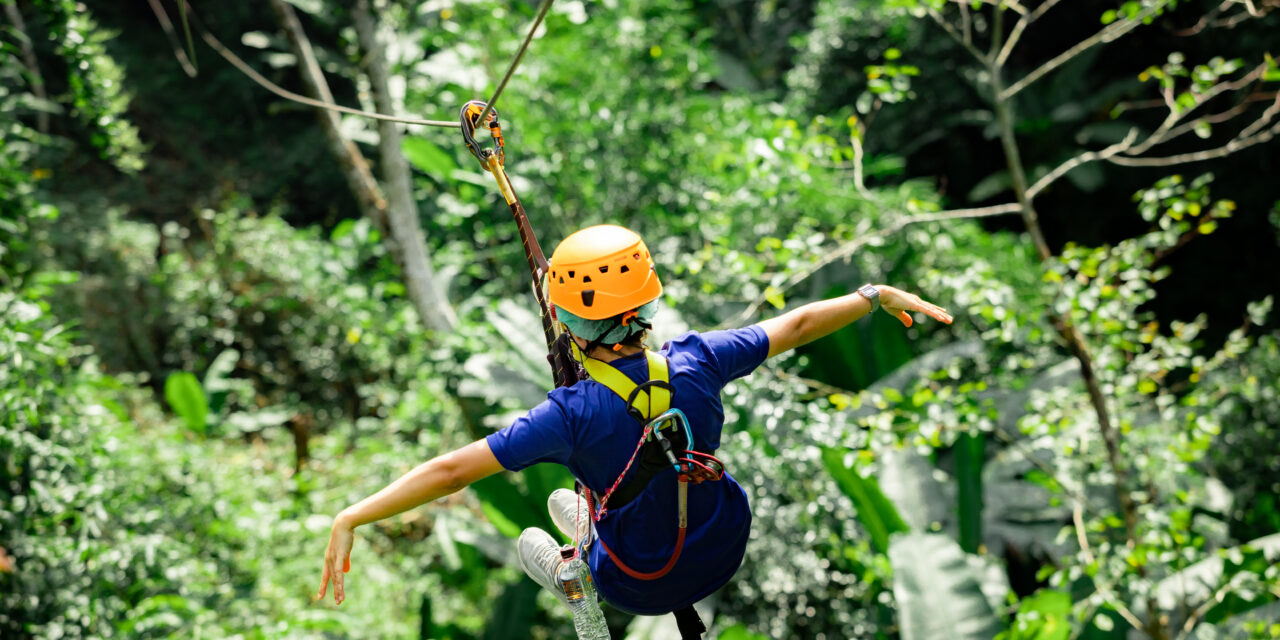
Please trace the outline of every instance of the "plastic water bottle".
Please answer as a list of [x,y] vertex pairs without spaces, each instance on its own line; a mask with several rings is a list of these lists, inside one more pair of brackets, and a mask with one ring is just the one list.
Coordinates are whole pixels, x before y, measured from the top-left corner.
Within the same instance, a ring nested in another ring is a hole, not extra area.
[[601,610],[597,602],[596,594],[587,565],[577,556],[575,548],[570,546],[561,549],[562,562],[557,573],[557,578],[572,611],[576,633],[579,640],[609,640],[610,636]]

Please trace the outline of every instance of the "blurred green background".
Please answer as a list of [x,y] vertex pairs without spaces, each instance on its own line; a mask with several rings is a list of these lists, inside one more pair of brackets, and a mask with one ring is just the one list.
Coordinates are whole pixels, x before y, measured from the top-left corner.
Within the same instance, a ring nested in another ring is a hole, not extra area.
[[[1084,2],[893,0],[560,0],[500,103],[509,170],[546,249],[584,224],[621,223],[645,235],[667,288],[655,343],[686,330],[736,326],[874,281],[917,292],[954,312],[956,324],[904,327],[880,314],[775,361],[727,389],[722,458],[748,491],[755,513],[753,539],[739,575],[707,603],[711,638],[1094,640],[1280,638],[1280,334],[1271,303],[1280,285],[1280,67],[1280,5],[1274,0]],[[465,101],[490,95],[538,7],[518,0],[275,0],[258,3],[0,0],[0,638],[569,638],[569,614],[513,565],[514,538],[524,526],[547,526],[545,494],[572,481],[560,468],[506,475],[359,532],[343,607],[313,601],[332,515],[423,461],[500,428],[542,398],[550,382],[520,242],[504,201],[450,129],[387,127],[351,115],[332,120],[260,88],[201,41],[210,32],[271,81],[309,95],[297,34],[303,31],[337,103],[447,121]],[[605,609],[615,638],[670,638],[662,622]],[[334,143],[366,161],[387,204],[380,209],[343,170]],[[427,251],[432,271],[406,278],[404,237]]]

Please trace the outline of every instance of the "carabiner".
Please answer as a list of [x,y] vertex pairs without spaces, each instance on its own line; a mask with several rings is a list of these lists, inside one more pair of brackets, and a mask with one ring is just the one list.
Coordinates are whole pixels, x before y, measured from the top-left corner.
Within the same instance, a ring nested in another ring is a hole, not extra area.
[[[460,115],[461,129],[465,144],[471,152],[480,162],[484,169],[489,170],[489,158],[496,155],[498,165],[503,165],[505,161],[504,143],[496,109],[491,110],[486,123],[481,124],[477,121],[487,105],[484,101],[472,100],[463,105]],[[475,138],[475,131],[477,126],[486,126],[497,145],[492,149],[482,148],[480,144]]]

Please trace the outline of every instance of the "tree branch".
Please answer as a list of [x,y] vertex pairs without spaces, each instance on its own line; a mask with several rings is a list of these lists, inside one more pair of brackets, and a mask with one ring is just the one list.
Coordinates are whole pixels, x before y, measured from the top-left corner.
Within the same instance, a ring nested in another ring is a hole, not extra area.
[[1188,37],[1197,35],[1210,26],[1212,22],[1219,15],[1232,5],[1236,3],[1236,0],[1224,0],[1222,3],[1202,16],[1195,25],[1187,28],[1172,31],[1172,34],[1181,37]]
[[[893,224],[882,230],[858,237],[839,246],[805,269],[792,274],[782,283],[774,287],[785,293],[813,275],[823,268],[837,261],[850,257],[861,247],[871,242],[888,236],[912,224],[959,219],[968,219],[990,217],[1017,213],[1022,209],[1016,202],[988,207],[952,210],[930,214],[911,216],[904,215]],[[720,326],[738,326],[752,319],[759,310],[768,302],[766,297],[762,295],[753,301],[739,314]]]
[[1007,100],[1037,80],[1079,55],[1099,44],[1112,42],[1142,24],[1144,19],[1152,15],[1163,6],[1163,2],[1146,7],[1133,17],[1115,22],[1045,63],[1018,81],[1003,90],[998,97],[1002,100]]
[[169,42],[175,57],[186,75],[191,78],[197,77],[197,70],[179,41],[174,28],[167,14],[159,0],[148,0],[149,4]]
[[1161,157],[1136,157],[1114,156],[1107,160],[1113,163],[1122,166],[1137,167],[1168,166],[1221,158],[1249,147],[1270,141],[1280,132],[1280,124],[1276,124],[1269,129],[1250,137],[1242,137],[1238,136],[1221,147],[1201,151]]
[[1196,608],[1188,617],[1179,633],[1176,640],[1185,640],[1201,619],[1213,606],[1222,602],[1226,595],[1234,586],[1236,576],[1232,576],[1219,589]]
[[1011,54],[1013,49],[1023,34],[1024,30],[1054,7],[1061,0],[1045,0],[1030,13],[1022,15],[1013,28],[1008,38],[995,59],[995,66],[1003,66]]
[[[423,324],[437,332],[451,332],[457,323],[457,317],[432,266],[420,222],[417,202],[413,199],[412,177],[401,147],[401,136],[397,123],[379,120],[379,149],[381,157],[381,168],[388,204],[388,223],[403,260],[403,273],[408,295]],[[359,46],[364,53],[363,60],[376,110],[388,113],[395,111],[390,90],[390,75],[384,47],[376,36],[378,23],[368,0],[358,0],[351,9]]]
[[1109,158],[1130,148],[1138,136],[1136,128],[1130,130],[1124,139],[1099,151],[1091,151],[1080,154],[1063,163],[1038,180],[1027,189],[1027,198],[1033,198],[1044,189],[1073,169],[1086,163]]
[[945,32],[974,56],[978,60],[986,64],[988,61],[985,55],[970,42],[965,39],[960,33],[956,31],[955,27],[945,20],[937,11],[930,7],[926,7],[927,13],[932,20],[944,29]]

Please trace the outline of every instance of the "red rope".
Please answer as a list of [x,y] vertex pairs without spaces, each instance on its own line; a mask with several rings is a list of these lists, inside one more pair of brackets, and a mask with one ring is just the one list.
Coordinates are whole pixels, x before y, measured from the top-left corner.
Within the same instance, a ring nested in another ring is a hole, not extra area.
[[681,554],[686,534],[686,527],[680,527],[674,551],[667,564],[657,571],[645,573],[636,571],[628,566],[604,543],[603,539],[596,538],[615,565],[630,577],[641,580],[655,580],[664,576],[674,568]]

